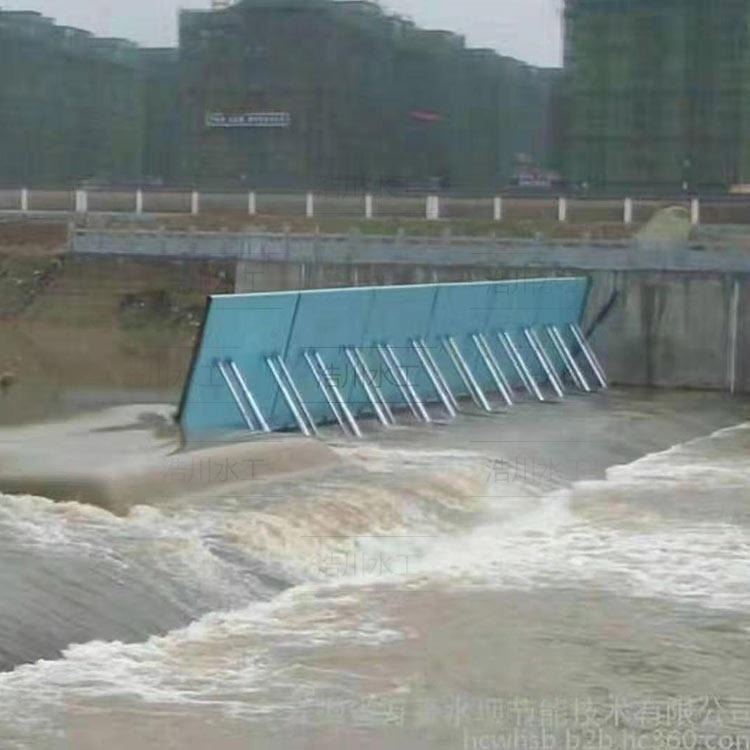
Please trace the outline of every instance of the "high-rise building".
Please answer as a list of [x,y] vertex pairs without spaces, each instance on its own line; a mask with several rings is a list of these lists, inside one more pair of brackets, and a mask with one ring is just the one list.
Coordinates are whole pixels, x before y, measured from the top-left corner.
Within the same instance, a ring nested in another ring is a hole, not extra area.
[[137,46],[125,40],[98,38],[83,30],[55,25],[52,20],[32,11],[0,11],[0,180],[6,184],[55,186],[88,179],[109,180],[134,180],[140,177],[143,136],[143,119],[138,50]]
[[565,0],[565,58],[566,122],[565,174],[573,184],[591,189],[662,191],[724,190],[735,183],[750,181],[750,0]]
[[367,0],[241,0],[210,4],[204,9],[180,13],[180,49],[143,49],[125,40],[97,38],[85,31],[62,26],[36,12],[0,11],[0,184],[19,186],[68,186],[85,182],[119,184],[139,182],[192,184],[207,188],[379,189],[443,187],[486,194],[508,185],[519,163],[549,165],[551,146],[549,121],[560,71],[538,69],[490,50],[466,48],[463,38],[449,31],[423,29]]
[[488,191],[507,184],[519,153],[530,154],[542,163],[548,159],[547,117],[555,71],[540,70],[487,50],[466,49],[463,38],[450,32],[419,29],[410,21],[384,13],[378,4],[364,0],[240,0],[224,10],[182,11],[180,18],[180,33],[186,173],[201,184],[347,188],[432,185]]

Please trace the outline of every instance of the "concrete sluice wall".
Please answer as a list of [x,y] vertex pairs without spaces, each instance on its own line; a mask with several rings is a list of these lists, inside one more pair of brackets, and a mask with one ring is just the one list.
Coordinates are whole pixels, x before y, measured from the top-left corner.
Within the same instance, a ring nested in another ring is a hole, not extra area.
[[[584,327],[594,326],[592,341],[604,364],[611,383],[621,385],[701,388],[729,390],[734,382],[735,392],[750,392],[750,275],[698,272],[588,270],[592,284]],[[438,267],[426,265],[284,263],[242,261],[237,266],[237,291],[260,291],[295,288],[322,288],[332,286],[400,284],[467,281],[581,274],[580,269],[467,266]],[[611,302],[611,308],[602,321],[595,321]]]
[[612,381],[621,384],[714,389],[750,393],[750,276],[746,274],[719,274],[658,271],[600,271],[592,273],[593,283],[587,315],[589,325],[616,292],[617,297],[609,314],[593,333],[593,344],[602,357]]
[[614,243],[588,247],[515,242],[511,244],[431,240],[235,235],[206,235],[89,233],[75,237],[74,252],[86,255],[113,255],[143,258],[213,258],[236,262],[235,291],[240,292],[356,286],[490,280],[563,275],[589,275],[593,280],[584,327],[594,326],[592,339],[614,385],[704,388],[750,393],[750,254],[739,250],[705,250],[678,248],[652,250]]

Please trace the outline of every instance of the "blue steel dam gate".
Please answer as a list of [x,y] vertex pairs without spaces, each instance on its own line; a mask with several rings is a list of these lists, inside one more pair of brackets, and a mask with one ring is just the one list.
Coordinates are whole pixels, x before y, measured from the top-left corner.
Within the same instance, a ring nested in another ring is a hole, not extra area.
[[394,424],[400,411],[423,422],[433,422],[435,406],[443,417],[452,418],[461,410],[461,399],[471,399],[480,411],[495,412],[494,401],[507,408],[524,396],[541,401],[561,399],[570,388],[586,393],[607,386],[604,370],[579,327],[590,285],[586,278],[555,278],[489,282],[373,287],[210,296],[180,407],[179,419],[188,441],[236,434],[297,430],[308,436],[318,434],[319,425],[337,422],[344,434],[361,437],[361,419],[376,417],[385,427]]

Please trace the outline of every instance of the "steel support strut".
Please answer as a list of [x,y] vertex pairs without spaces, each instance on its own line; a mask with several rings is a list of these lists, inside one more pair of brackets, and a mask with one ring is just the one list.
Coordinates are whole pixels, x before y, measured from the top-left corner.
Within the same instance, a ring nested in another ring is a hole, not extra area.
[[317,427],[288,369],[282,358],[277,354],[276,361],[287,380],[294,396],[297,400],[299,406],[308,422],[312,432],[317,435],[319,434]]
[[556,347],[558,352],[565,364],[569,374],[575,383],[585,392],[591,392],[591,388],[582,372],[575,361],[560,332],[556,326],[550,324],[547,328],[548,334]]
[[362,437],[361,431],[357,423],[343,397],[335,381],[330,374],[320,354],[316,350],[313,354],[327,384],[333,394],[353,433],[358,437]]
[[248,429],[252,432],[256,432],[256,427],[239,394],[235,386],[230,377],[226,362],[216,359],[215,364],[228,388],[233,399]]
[[425,355],[421,348],[421,343],[416,340],[412,340],[412,346],[418,357],[422,366],[431,382],[435,391],[442,402],[449,416],[454,419],[456,412],[452,404],[443,387],[440,377],[432,368],[431,364]]
[[391,409],[376,380],[359,348],[353,346],[353,351],[358,361],[363,372],[367,378],[390,424],[395,424],[395,419]]
[[510,387],[492,351],[487,345],[486,341],[481,334],[475,334],[471,336],[477,349],[499,392],[508,406],[513,406]]
[[505,331],[501,331],[497,335],[504,347],[507,355],[512,361],[528,392],[536,397],[540,401],[545,401],[544,395],[522,356],[514,341],[509,333]]
[[561,383],[559,381],[552,364],[549,360],[534,330],[526,327],[523,332],[525,336],[546,375],[547,379],[559,398],[563,398],[564,394]]
[[433,370],[439,379],[442,385],[446,395],[450,401],[455,411],[458,411],[459,407],[458,402],[447,380],[438,365],[430,349],[424,340],[420,338],[418,342],[425,357],[430,364]]
[[325,382],[325,378],[318,369],[317,361],[311,356],[310,352],[304,352],[304,357],[331,411],[345,435],[348,435],[346,423],[338,407],[333,399]]
[[256,400],[251,391],[237,365],[232,359],[226,359],[227,363],[231,369],[257,421],[260,425],[262,430],[267,433],[271,431],[258,405]]
[[577,323],[570,323],[569,328],[589,364],[592,371],[603,389],[609,388],[605,375],[604,370],[595,353],[585,338],[582,331]]
[[415,417],[419,419],[420,415],[415,405],[412,401],[411,396],[404,383],[399,376],[396,366],[390,359],[390,352],[383,346],[379,344],[376,347],[379,354],[389,372],[394,383],[399,389],[402,395],[404,401]]
[[432,421],[422,401],[403,367],[400,362],[393,348],[390,344],[386,344],[385,348],[392,360],[407,390],[415,405],[419,415],[425,422],[429,423]]
[[354,371],[356,376],[363,388],[380,422],[385,426],[389,426],[389,422],[384,413],[370,383],[368,382],[367,377],[362,370],[359,362],[352,350],[347,348],[345,353]]
[[447,336],[444,342],[447,351],[464,382],[475,401],[487,412],[491,412],[492,410],[487,398],[463,356],[453,337]]
[[272,357],[266,357],[266,362],[280,391],[282,394],[301,432],[306,436],[310,436],[311,432],[306,423],[300,411],[295,403],[289,390],[281,375],[280,371]]

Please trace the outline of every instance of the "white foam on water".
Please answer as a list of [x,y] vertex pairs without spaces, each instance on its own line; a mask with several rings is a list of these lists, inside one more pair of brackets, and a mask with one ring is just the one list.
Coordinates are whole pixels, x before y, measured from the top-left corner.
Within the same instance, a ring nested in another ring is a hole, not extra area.
[[231,570],[212,553],[197,530],[188,526],[150,506],[136,506],[127,517],[117,516],[94,506],[73,502],[56,502],[42,497],[5,495],[0,493],[0,535],[15,541],[28,552],[64,562],[66,558],[85,558],[123,570],[146,563],[156,577],[160,574],[173,576],[194,586],[200,584],[209,588],[229,581]]
[[607,471],[607,478],[622,483],[630,481],[657,484],[681,482],[700,488],[712,489],[730,487],[747,489],[750,478],[750,422],[719,430],[710,435],[679,444],[667,450],[647,455],[629,464],[610,467]]
[[[0,675],[0,726],[7,721],[20,731],[35,734],[53,731],[57,719],[56,712],[72,702],[114,698],[180,706],[189,711],[191,706],[218,706],[223,713],[244,717],[261,716],[272,709],[256,699],[271,673],[283,681],[285,672],[297,672],[294,655],[301,657],[322,647],[368,646],[373,648],[404,636],[363,607],[356,589],[326,584],[310,584],[291,589],[270,602],[253,604],[239,611],[210,613],[184,628],[134,644],[95,641],[67,648],[62,659],[23,665]],[[348,676],[333,672],[326,675],[316,674],[336,685]],[[292,689],[296,681],[290,674]]]
[[222,534],[244,548],[254,550],[266,560],[282,566],[299,580],[316,580],[347,577],[364,571],[331,562],[332,558],[371,552],[378,548],[414,553],[461,526],[469,526],[484,509],[483,496],[487,478],[487,462],[484,457],[467,452],[436,453],[428,451],[387,450],[362,446],[342,449],[350,467],[344,475],[327,477],[299,486],[278,486],[272,495],[266,495],[260,507],[242,508],[242,498],[227,498],[232,502],[223,510],[211,499],[211,512],[206,516],[204,507],[187,510],[187,514],[196,516],[196,524],[222,514]]
[[[530,588],[545,586],[590,586],[632,596],[658,597],[677,602],[694,602],[701,606],[750,612],[750,525],[723,520],[721,506],[712,514],[696,515],[685,499],[705,498],[720,489],[733,491],[730,496],[745,506],[750,495],[750,461],[743,448],[750,433],[750,425],[742,424],[608,470],[606,480],[577,482],[573,487],[547,496],[539,506],[528,505],[526,512],[500,522],[487,524],[449,541],[418,564],[424,572],[429,571],[460,585]],[[648,493],[648,505],[640,502],[644,491]]]
[[[486,506],[487,459],[468,452],[403,451],[360,446],[346,449],[356,470],[345,478],[324,476],[305,486],[278,488],[251,498],[229,496],[165,510],[137,506],[125,519],[72,503],[58,504],[39,498],[0,497],[6,523],[38,551],[45,546],[73,555],[95,553],[94,542],[127,566],[123,548],[150,550],[156,540],[169,548],[188,538],[201,543],[216,539],[264,559],[280,561],[309,583],[296,586],[268,602],[255,602],[231,612],[207,614],[185,628],[135,644],[96,641],[67,648],[62,659],[37,662],[0,675],[0,718],[31,727],[32,733],[54,726],[56,708],[70,701],[116,696],[153,703],[220,705],[222,711],[244,715],[267,710],[263,703],[251,699],[270,671],[291,686],[306,684],[304,674],[316,669],[293,656],[326,646],[373,645],[404,636],[362,603],[368,584],[405,578],[409,570],[404,561],[418,558],[459,528],[469,528]],[[315,684],[339,685],[355,677],[340,673],[315,674]]]
[[[606,590],[618,594],[750,612],[750,526],[713,519],[652,514],[629,500],[635,487],[651,486],[658,502],[673,503],[696,477],[686,478],[685,468],[702,463],[701,486],[711,487],[712,454],[720,453],[717,471],[722,477],[731,459],[734,479],[750,483],[741,453],[733,451],[736,440],[745,441],[748,424],[609,470],[606,480],[575,483],[574,487],[545,494],[527,483],[492,482],[486,460],[469,453],[391,450],[373,446],[346,448],[353,463],[363,465],[373,482],[363,482],[361,472],[345,482],[323,477],[293,496],[266,497],[263,506],[244,507],[240,497],[218,499],[209,513],[198,505],[170,515],[154,509],[137,509],[126,519],[117,519],[95,509],[63,508],[38,499],[0,497],[0,507],[21,503],[26,514],[19,527],[37,544],[75,545],[86,526],[96,531],[88,545],[104,525],[135,537],[156,525],[169,540],[180,529],[191,528],[199,540],[220,533],[243,549],[258,550],[276,560],[286,555],[302,570],[309,564],[304,538],[332,539],[326,553],[355,549],[374,555],[409,550],[409,565],[401,568],[309,570],[307,581],[267,602],[256,602],[231,612],[207,614],[188,626],[137,644],[94,642],[67,648],[62,659],[23,666],[0,676],[0,720],[38,732],[55,726],[55,711],[67,702],[112,697],[156,703],[214,706],[239,717],[270,711],[268,701],[256,700],[267,682],[303,687],[308,679],[319,685],[345,685],[359,676],[318,671],[306,657],[322,647],[377,646],[408,635],[383,617],[376,598],[390,585],[467,587],[534,590],[557,587]],[[414,469],[407,482],[397,468],[407,464]],[[382,485],[381,475],[392,475],[395,481]]]

